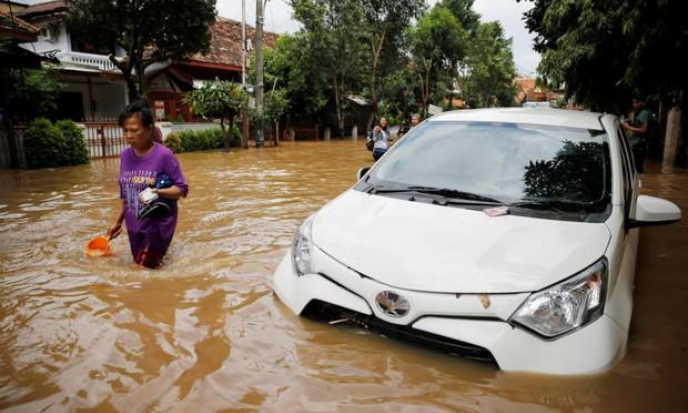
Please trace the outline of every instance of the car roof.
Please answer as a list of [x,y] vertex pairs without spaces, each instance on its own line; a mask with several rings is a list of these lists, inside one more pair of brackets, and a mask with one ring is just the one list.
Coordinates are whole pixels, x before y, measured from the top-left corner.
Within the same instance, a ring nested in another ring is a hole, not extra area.
[[431,122],[438,121],[465,121],[486,122],[517,123],[541,125],[570,127],[591,130],[604,130],[600,118],[605,115],[596,112],[563,110],[565,109],[543,108],[494,108],[490,109],[456,110],[442,113],[434,116],[427,120]]

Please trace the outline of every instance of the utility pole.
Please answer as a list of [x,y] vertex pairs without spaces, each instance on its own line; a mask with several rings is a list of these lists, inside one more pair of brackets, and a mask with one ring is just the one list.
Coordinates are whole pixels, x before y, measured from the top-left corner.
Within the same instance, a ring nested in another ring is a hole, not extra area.
[[[247,49],[246,32],[246,13],[245,0],[242,0],[242,89],[246,92],[246,53]],[[242,117],[242,148],[247,149],[249,145],[250,134],[249,127],[248,108],[244,108],[241,113]]]
[[256,102],[256,109],[258,117],[258,126],[256,132],[256,147],[264,147],[263,124],[263,68],[263,0],[256,0],[256,38],[255,42],[256,58],[256,94],[255,98]]
[[245,4],[245,0],[242,0],[242,88],[246,88],[246,29],[246,19]]

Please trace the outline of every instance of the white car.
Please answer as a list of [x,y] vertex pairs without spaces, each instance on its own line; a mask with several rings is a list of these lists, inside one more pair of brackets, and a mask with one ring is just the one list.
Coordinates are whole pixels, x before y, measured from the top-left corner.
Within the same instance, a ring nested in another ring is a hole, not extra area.
[[426,343],[466,357],[494,361],[502,370],[554,374],[590,374],[608,370],[624,355],[632,311],[638,227],[675,222],[681,218],[680,208],[668,201],[638,194],[640,185],[627,139],[616,116],[587,112],[558,110],[536,111],[521,108],[448,112],[431,118],[408,133],[352,187],[305,220],[296,233],[293,245],[274,273],[274,291],[293,312],[332,322],[352,322],[390,336]]

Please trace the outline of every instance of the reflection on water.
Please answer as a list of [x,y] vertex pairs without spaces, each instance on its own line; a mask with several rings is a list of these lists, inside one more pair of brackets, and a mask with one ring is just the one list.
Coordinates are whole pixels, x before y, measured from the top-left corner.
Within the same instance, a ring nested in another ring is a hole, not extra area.
[[[626,358],[611,372],[603,376],[563,378],[505,374],[487,365],[456,358],[345,327],[333,327],[294,316],[273,296],[270,286],[272,271],[291,242],[294,228],[309,214],[354,183],[356,169],[371,162],[362,142],[290,143],[276,148],[227,153],[216,152],[184,154],[179,157],[191,185],[190,197],[180,203],[180,225],[165,266],[157,271],[141,269],[132,264],[125,236],[113,242],[113,257],[90,259],[83,254],[86,240],[105,231],[116,213],[118,160],[106,160],[75,168],[35,171],[0,171],[0,409],[23,412],[88,410],[133,412],[176,411],[449,412],[497,412],[688,411],[688,330],[687,223],[641,231],[635,314]],[[646,193],[667,197],[688,210],[688,173],[661,175],[651,169],[643,178]]]

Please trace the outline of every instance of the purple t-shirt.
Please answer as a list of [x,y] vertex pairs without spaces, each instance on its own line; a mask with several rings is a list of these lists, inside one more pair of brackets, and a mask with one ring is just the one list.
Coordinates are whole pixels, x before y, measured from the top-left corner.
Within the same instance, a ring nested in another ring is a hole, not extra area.
[[172,212],[167,216],[159,218],[146,218],[137,221],[137,214],[143,206],[139,199],[139,193],[155,182],[159,174],[167,174],[174,184],[180,188],[184,197],[188,192],[188,187],[186,179],[174,154],[166,147],[155,142],[153,149],[145,155],[140,157],[136,155],[131,147],[124,150],[121,155],[120,176],[120,197],[125,203],[125,220],[132,252],[134,257],[142,247],[156,250],[164,255],[173,237],[177,221],[177,200],[166,200]]

